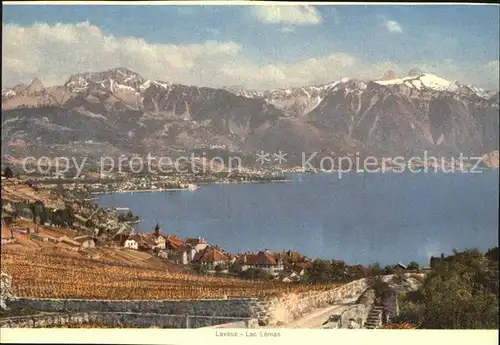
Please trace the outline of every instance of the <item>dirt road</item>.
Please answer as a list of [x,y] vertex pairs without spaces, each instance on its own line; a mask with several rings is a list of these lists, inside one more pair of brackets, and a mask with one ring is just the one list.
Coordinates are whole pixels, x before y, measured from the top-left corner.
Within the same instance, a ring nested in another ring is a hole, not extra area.
[[319,309],[311,313],[300,319],[295,320],[290,323],[281,326],[278,328],[320,328],[326,320],[327,321],[330,315],[338,313],[352,305],[357,301],[354,299],[345,302],[345,303],[333,305],[325,308]]

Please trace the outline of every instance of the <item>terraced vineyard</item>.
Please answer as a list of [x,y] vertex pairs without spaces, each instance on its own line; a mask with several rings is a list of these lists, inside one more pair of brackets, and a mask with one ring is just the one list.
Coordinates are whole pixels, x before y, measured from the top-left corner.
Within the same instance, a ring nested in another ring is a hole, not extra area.
[[334,288],[339,285],[328,284],[311,286],[274,282],[250,281],[233,278],[194,275],[136,267],[126,267],[88,259],[71,257],[62,253],[45,253],[38,251],[21,251],[17,252],[2,250],[1,259],[1,271],[12,276],[12,288],[15,295],[22,297],[55,298],[112,299],[117,300],[140,299],[160,300],[167,299],[211,299],[239,297],[271,297],[294,292],[298,293],[313,290],[325,290]]

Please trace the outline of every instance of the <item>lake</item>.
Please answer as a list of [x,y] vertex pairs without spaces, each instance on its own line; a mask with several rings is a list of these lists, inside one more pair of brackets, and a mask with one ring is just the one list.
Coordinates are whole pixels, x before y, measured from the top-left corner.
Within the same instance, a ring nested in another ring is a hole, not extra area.
[[499,204],[498,169],[488,169],[479,174],[434,172],[431,168],[428,173],[345,173],[340,180],[336,174],[291,174],[292,181],[284,183],[240,184],[224,184],[204,185],[196,191],[106,194],[99,197],[98,204],[108,207],[128,207],[143,220],[134,227],[139,232],[151,232],[158,221],[163,232],[184,237],[205,237],[209,243],[218,245],[232,253],[268,249],[273,250],[294,249],[312,258],[336,259],[343,260],[350,264],[366,264],[378,262],[383,266],[400,262],[407,264],[413,260],[428,266],[430,255],[450,254],[453,249],[478,248],[485,250],[498,245],[498,210]]

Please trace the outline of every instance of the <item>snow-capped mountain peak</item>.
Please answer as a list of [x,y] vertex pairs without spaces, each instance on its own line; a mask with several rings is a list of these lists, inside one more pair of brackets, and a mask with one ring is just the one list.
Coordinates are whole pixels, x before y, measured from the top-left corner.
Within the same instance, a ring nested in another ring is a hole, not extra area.
[[467,94],[474,94],[481,98],[488,99],[491,94],[482,89],[472,85],[465,85],[456,81],[452,82],[430,73],[421,73],[417,74],[411,74],[407,76],[385,80],[378,80],[373,82],[383,86],[398,85],[403,85],[409,88],[420,90],[430,90],[443,92],[444,91],[462,95]]
[[403,85],[420,90],[426,88],[432,89],[438,91],[455,91],[458,87],[453,83],[448,81],[435,75],[427,73],[424,73],[420,75],[411,75],[404,77],[387,80],[379,80],[374,82],[380,85],[397,85],[395,84]]
[[70,77],[64,86],[74,92],[83,92],[92,84],[107,88],[111,91],[114,92],[116,88],[124,90],[135,91],[144,83],[144,78],[138,74],[126,68],[121,67],[102,72],[94,72],[77,74]]
[[161,87],[159,88],[169,89],[173,84],[170,82],[166,82],[155,80],[146,80],[143,84],[139,86],[139,91],[142,92],[146,91],[146,90],[152,86]]

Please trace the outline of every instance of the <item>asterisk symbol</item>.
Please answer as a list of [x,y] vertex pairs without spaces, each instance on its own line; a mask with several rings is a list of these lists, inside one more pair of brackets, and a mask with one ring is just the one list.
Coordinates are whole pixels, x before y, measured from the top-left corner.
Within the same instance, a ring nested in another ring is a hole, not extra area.
[[269,153],[264,153],[266,152],[262,151],[261,152],[256,154],[256,161],[261,164],[263,165],[264,164],[270,160],[269,157]]
[[286,162],[288,160],[285,157],[288,155],[280,150],[279,149],[278,153],[274,153],[273,156],[274,158],[274,162],[277,162],[278,164],[282,164]]

